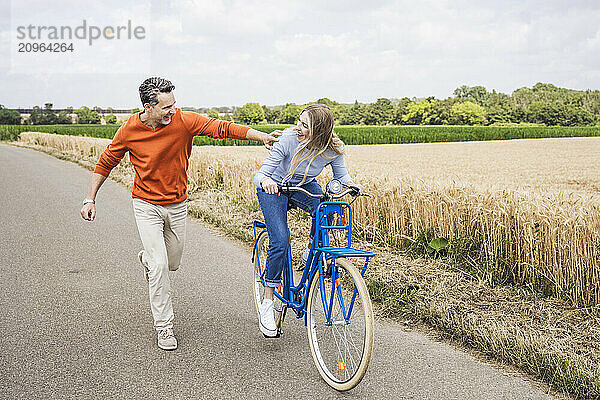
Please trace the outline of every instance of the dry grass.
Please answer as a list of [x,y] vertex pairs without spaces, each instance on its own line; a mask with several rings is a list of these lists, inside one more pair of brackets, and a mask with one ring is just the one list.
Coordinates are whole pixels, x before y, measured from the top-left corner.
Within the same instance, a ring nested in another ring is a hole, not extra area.
[[[525,183],[521,192],[516,175],[497,182],[497,187],[485,186],[466,170],[458,169],[453,182],[427,184],[413,175],[399,178],[375,177],[379,162],[372,149],[366,152],[350,147],[348,165],[372,191],[377,188],[383,191],[374,199],[357,204],[355,211],[362,219],[371,214],[380,225],[362,227],[363,238],[358,247],[376,246],[377,255],[366,278],[373,298],[378,301],[379,314],[429,324],[453,338],[497,359],[517,366],[557,388],[580,398],[600,398],[600,314],[597,307],[576,307],[563,300],[544,297],[518,286],[489,285],[493,270],[474,261],[471,267],[456,267],[430,259],[410,258],[398,254],[395,246],[406,236],[418,243],[428,221],[439,230],[436,234],[452,234],[452,228],[471,229],[470,234],[483,240],[485,231],[496,239],[483,247],[485,255],[513,251],[534,252],[558,237],[564,253],[570,245],[585,249],[588,237],[578,231],[585,226],[589,234],[598,233],[597,226],[590,225],[598,214],[583,218],[596,198],[591,186],[571,188],[565,182],[580,175],[596,183],[595,171],[584,171],[591,160],[571,161],[573,174],[565,173],[561,179],[548,178],[547,197],[532,197],[533,191],[543,191],[544,183]],[[250,242],[250,222],[260,216],[250,178],[267,152],[257,148],[194,148],[190,171],[190,213],[208,221],[239,239]],[[38,134],[22,135],[26,145],[78,163],[92,169],[100,152],[107,146],[108,140]],[[377,146],[383,153],[399,151],[397,163],[392,163],[388,154],[386,171],[400,172],[409,169],[436,172],[437,168],[418,163],[421,154],[427,161],[446,144],[397,146]],[[557,271],[557,267],[541,271],[555,287],[569,274],[582,283],[595,278],[590,267],[580,260],[580,270]],[[309,221],[304,214],[292,212],[293,258],[302,251]],[[482,155],[480,163],[473,166],[483,178],[495,179],[505,175]],[[110,176],[127,185],[131,185],[133,174],[125,159]],[[516,279],[530,279],[534,265],[524,265],[513,271]],[[552,162],[560,163],[560,159],[545,151],[546,160],[538,161],[550,170],[558,170]],[[516,236],[529,229],[529,240],[521,247],[515,247]],[[583,146],[590,157],[595,157],[592,147],[600,143],[592,141]],[[567,153],[570,140],[560,139],[557,148]],[[412,148],[420,148],[411,161],[405,153]],[[529,141],[518,141],[531,152],[537,151]],[[376,213],[377,207],[396,211]],[[418,220],[426,222],[416,230]],[[511,180],[517,189],[509,190]],[[556,236],[546,236],[553,229]],[[409,228],[404,234],[394,233]],[[385,233],[377,233],[382,225]],[[501,142],[517,147],[513,142]],[[443,159],[448,168],[450,161]]]

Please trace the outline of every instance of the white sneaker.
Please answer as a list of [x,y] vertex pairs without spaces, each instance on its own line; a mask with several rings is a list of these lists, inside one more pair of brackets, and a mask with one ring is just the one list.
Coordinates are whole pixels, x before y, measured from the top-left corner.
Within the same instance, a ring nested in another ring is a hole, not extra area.
[[144,250],[142,250],[138,253],[138,257],[144,269],[145,277],[145,278],[148,283],[149,279],[149,269],[147,265],[143,261],[143,256]]
[[158,347],[164,350],[175,350],[177,347],[177,341],[174,335],[172,328],[166,328],[158,331]]
[[274,312],[274,304],[273,300],[267,299],[265,298],[262,303],[259,307],[259,327],[264,336],[270,338],[277,337],[277,328],[275,323]]

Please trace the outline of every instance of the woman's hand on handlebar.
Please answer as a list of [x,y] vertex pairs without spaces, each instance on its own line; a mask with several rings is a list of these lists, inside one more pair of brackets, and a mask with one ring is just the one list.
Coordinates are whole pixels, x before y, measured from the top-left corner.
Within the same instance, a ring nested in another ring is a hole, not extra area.
[[265,178],[261,183],[262,188],[266,193],[271,194],[276,194],[280,191],[279,190],[277,183],[275,182],[270,178]]

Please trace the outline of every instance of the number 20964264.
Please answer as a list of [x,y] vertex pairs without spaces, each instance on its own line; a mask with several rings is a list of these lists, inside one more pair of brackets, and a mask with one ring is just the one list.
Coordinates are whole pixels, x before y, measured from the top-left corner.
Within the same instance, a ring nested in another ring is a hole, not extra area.
[[22,42],[18,44],[18,52],[74,52],[73,43],[36,43]]

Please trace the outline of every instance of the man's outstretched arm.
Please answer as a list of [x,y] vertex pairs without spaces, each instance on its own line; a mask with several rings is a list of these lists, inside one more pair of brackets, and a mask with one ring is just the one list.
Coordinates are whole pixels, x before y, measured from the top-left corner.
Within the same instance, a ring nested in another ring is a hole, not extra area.
[[90,185],[86,200],[91,200],[94,202],[88,202],[84,204],[81,210],[81,214],[82,218],[90,221],[94,220],[96,214],[95,199],[98,191],[106,179],[106,176],[96,173],[94,173]]
[[208,117],[189,111],[182,111],[182,117],[184,124],[189,132],[193,135],[197,135],[208,136],[217,139],[222,139],[229,138],[241,140],[254,140],[262,142],[266,148],[270,150],[274,142],[278,141],[277,137],[281,135],[280,131],[275,131],[269,134],[251,128],[247,126],[237,124],[230,121],[224,121]]

